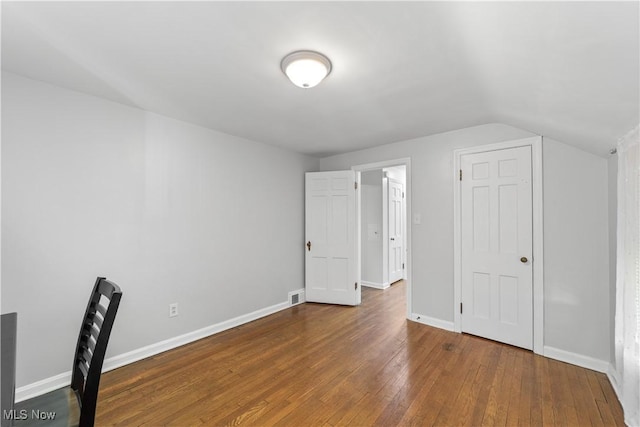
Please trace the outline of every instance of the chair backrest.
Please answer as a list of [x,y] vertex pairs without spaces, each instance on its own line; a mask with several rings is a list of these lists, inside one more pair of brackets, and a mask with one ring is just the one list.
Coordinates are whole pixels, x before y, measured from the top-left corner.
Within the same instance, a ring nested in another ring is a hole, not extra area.
[[79,427],[93,426],[94,422],[101,373],[108,341],[122,294],[119,286],[105,278],[98,277],[95,284],[82,321],[73,363],[71,387],[75,392],[80,408],[80,418]]

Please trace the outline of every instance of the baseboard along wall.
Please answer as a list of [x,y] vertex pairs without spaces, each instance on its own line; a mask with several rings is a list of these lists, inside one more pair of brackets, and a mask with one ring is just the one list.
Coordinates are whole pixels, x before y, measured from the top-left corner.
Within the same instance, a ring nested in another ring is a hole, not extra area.
[[611,364],[607,361],[602,360],[579,354],[563,350],[548,346],[544,346],[543,352],[543,356],[560,361],[607,374],[611,368]]
[[382,283],[373,282],[365,281],[361,281],[361,285],[367,287],[384,290],[390,287],[390,285],[388,282]]
[[447,321],[416,313],[412,313],[411,320],[430,326],[449,331],[454,332],[454,322],[450,321]]

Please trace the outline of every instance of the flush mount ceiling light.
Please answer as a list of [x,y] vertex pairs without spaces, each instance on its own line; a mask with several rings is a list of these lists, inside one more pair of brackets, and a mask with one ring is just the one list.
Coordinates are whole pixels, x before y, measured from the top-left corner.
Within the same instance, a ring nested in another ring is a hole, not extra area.
[[331,71],[332,65],[329,59],[325,56],[317,52],[311,51],[295,51],[284,57],[281,63],[281,68],[294,85],[303,88],[310,88],[315,86],[321,82]]

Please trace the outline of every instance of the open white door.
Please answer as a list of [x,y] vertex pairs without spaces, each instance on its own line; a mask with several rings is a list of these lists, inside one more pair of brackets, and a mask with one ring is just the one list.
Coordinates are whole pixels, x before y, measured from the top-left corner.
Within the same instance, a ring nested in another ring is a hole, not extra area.
[[532,233],[532,179],[531,146],[525,146],[470,154],[461,156],[461,245],[462,253],[461,264],[462,298],[461,311],[462,331],[528,349],[533,348]]
[[360,303],[360,287],[358,281],[356,209],[356,186],[355,171],[333,171],[331,172],[311,172],[305,174],[305,232],[306,236],[305,259],[305,299],[309,302],[315,302],[348,305],[356,305]]
[[403,278],[404,260],[403,212],[402,208],[404,193],[403,184],[399,181],[389,178],[388,181],[388,232],[389,236],[388,249],[388,261],[389,285]]

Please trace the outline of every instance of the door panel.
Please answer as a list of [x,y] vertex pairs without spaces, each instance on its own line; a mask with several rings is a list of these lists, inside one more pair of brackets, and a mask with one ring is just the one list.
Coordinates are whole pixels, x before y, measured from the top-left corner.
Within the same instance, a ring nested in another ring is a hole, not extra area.
[[[529,349],[533,347],[532,254],[532,195],[531,172],[531,147],[522,147],[465,155],[461,157],[462,175],[461,192],[462,268],[462,331]],[[520,257],[527,257],[523,263]]]
[[305,249],[305,301],[350,305],[358,305],[360,288],[356,284],[358,279],[356,264],[356,221],[355,173],[351,171],[336,171],[332,172],[314,172],[305,174],[305,230],[307,245]]

